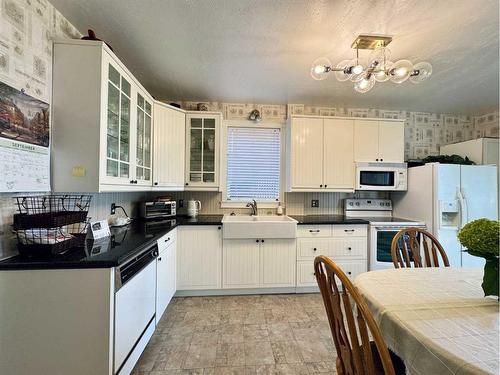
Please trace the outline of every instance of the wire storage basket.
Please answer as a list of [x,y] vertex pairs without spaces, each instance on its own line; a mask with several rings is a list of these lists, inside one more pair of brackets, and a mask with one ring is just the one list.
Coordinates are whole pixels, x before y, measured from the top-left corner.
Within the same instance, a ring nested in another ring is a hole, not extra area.
[[91,199],[91,195],[42,195],[38,196],[30,196],[16,197],[19,213],[14,215],[14,229],[17,235],[19,252],[23,255],[40,255],[61,254],[75,247],[82,246],[85,240],[89,220],[87,217]]

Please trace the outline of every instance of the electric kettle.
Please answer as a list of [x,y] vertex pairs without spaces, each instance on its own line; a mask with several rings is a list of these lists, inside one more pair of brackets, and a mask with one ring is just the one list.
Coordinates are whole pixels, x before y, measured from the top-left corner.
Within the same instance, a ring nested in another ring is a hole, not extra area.
[[187,215],[190,217],[196,217],[201,209],[201,202],[198,200],[188,200],[187,203]]

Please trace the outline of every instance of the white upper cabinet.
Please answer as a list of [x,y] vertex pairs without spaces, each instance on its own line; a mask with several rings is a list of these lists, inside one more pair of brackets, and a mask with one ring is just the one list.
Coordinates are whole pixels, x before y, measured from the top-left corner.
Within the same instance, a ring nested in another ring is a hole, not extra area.
[[215,191],[219,189],[219,136],[222,114],[217,112],[188,112],[186,116],[186,175],[185,190],[211,190]]
[[356,120],[354,122],[354,158],[356,162],[404,162],[404,121],[372,120]]
[[65,192],[127,191],[150,190],[152,183],[152,109],[153,99],[110,49],[101,41],[63,40],[54,43],[52,145],[52,182],[54,191]]
[[351,192],[354,188],[353,119],[311,117],[293,117],[289,122],[287,130],[287,191],[336,191]]
[[154,103],[154,127],[153,170],[153,190],[183,190],[185,182],[185,152],[186,130],[186,117],[184,111],[156,101]]
[[354,120],[354,141],[355,161],[378,161],[379,157],[379,136],[378,121],[368,120]]
[[354,145],[354,121],[347,119],[324,119],[324,144],[323,181],[325,189],[353,189],[355,182]]
[[379,121],[379,132],[378,136],[379,144],[379,160],[386,162],[404,162],[404,121]]
[[291,129],[291,184],[294,189],[319,189],[323,183],[323,119],[317,118],[298,118],[292,120]]

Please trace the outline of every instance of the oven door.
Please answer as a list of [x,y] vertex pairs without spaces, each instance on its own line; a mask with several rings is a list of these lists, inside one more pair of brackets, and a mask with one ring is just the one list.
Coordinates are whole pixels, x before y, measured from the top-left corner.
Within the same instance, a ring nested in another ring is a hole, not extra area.
[[357,168],[356,178],[357,182],[356,190],[395,190],[399,184],[398,177],[399,179],[399,172],[395,169],[389,169],[371,168]]
[[[380,269],[395,268],[392,261],[391,250],[392,241],[398,231],[408,226],[387,226],[370,226],[369,260],[369,270],[376,270]],[[414,227],[422,227],[419,225],[415,225]]]

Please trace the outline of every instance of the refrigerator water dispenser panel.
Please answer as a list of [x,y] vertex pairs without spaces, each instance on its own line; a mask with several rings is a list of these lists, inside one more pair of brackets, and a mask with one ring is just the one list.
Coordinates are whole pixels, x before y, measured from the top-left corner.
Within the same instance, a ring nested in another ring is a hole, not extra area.
[[457,200],[453,200],[451,201],[440,201],[440,228],[445,229],[458,229],[460,224],[460,212],[459,205]]

